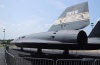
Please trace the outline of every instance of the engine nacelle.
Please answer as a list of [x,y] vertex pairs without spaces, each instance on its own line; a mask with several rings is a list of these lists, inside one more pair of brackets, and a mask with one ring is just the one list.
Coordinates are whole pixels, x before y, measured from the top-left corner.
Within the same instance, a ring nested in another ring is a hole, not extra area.
[[69,42],[70,43],[78,43],[80,46],[88,44],[87,43],[87,34],[82,30],[60,30],[62,31],[58,31],[55,36],[55,40],[67,43]]

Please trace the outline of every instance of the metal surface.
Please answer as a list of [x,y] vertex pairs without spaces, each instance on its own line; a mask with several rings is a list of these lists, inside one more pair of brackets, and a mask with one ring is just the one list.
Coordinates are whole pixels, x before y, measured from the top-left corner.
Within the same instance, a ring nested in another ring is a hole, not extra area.
[[8,52],[5,48],[5,57],[6,65],[15,65],[15,59],[13,55],[9,53]]
[[94,65],[94,60],[87,59],[83,60],[85,59],[61,59],[57,60],[57,65]]
[[23,47],[34,48],[43,49],[41,48],[50,49],[61,49],[65,50],[78,49],[84,49],[87,44],[87,36],[85,32],[81,30],[78,30],[85,27],[89,24],[89,13],[88,6],[88,2],[83,2],[85,3],[81,3],[70,7],[66,9],[63,13],[57,20],[53,26],[48,30],[50,31],[40,33],[32,34],[20,37],[11,42],[12,43],[13,43],[17,46],[22,48]]
[[5,53],[6,65],[100,65],[100,59],[87,58],[79,59],[58,59],[54,61],[53,59],[42,58],[38,58],[24,57],[15,57],[10,53],[6,50],[5,49]]
[[66,9],[55,22],[51,27],[49,30],[49,31],[53,31],[64,30],[76,30],[77,28],[77,30],[80,29],[81,29],[87,26],[88,24],[89,26],[90,21],[89,16],[88,3],[89,2],[83,2],[85,3],[81,3],[67,8]]
[[96,38],[94,37],[100,38],[100,20],[99,20],[91,32],[89,36],[89,37],[93,37]]
[[[16,39],[13,41],[11,42],[13,43],[19,47],[23,47],[34,48],[40,48],[44,49],[42,48],[49,49],[82,49],[84,46],[85,45],[87,44],[87,36],[85,32],[81,30],[60,30],[62,31],[54,32],[50,32],[40,33],[28,35],[23,38],[24,37],[21,37],[17,39]],[[74,48],[72,47],[75,46]]]
[[54,65],[54,60],[52,59],[42,58],[38,58],[24,57],[16,57],[14,56],[5,49],[5,57],[6,65]]

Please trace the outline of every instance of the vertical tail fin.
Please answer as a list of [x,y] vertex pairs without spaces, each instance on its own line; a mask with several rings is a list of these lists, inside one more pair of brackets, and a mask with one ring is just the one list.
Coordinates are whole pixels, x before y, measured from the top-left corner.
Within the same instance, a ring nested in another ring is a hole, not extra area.
[[90,20],[89,17],[88,2],[83,2],[85,3],[81,3],[67,8],[66,9],[55,22],[51,27],[49,30],[49,31],[53,31],[64,30],[69,29],[73,30],[77,29],[81,29],[87,26],[87,24],[88,26],[90,21],[88,20]]
[[100,20],[99,20],[91,32],[89,36],[90,37],[100,37]]

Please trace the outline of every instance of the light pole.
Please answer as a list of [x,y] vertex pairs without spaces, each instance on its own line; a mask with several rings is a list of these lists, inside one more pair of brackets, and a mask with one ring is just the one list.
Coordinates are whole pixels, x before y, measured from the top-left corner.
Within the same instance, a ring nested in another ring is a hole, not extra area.
[[4,28],[3,33],[4,33],[3,42],[4,44],[5,38],[5,30]]
[[94,23],[91,23],[92,28],[93,30],[94,24]]

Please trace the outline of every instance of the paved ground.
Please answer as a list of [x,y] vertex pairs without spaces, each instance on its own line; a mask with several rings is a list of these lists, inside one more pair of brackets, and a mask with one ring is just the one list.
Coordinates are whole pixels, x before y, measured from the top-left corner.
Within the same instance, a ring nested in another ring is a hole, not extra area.
[[5,65],[4,62],[4,48],[0,48],[0,65]]

